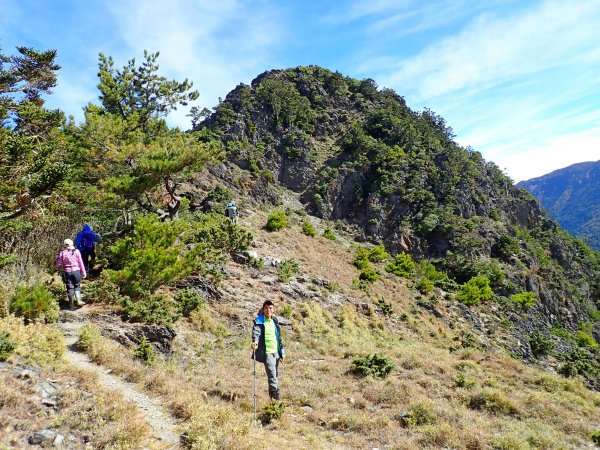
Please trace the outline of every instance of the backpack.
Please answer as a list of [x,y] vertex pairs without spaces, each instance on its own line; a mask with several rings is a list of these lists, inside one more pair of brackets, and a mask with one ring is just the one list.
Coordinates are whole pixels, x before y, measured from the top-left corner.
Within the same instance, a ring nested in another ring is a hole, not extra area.
[[80,249],[83,251],[90,251],[94,250],[95,245],[94,240],[94,236],[88,233],[84,233],[82,237],[80,245]]
[[232,219],[236,216],[237,212],[236,207],[234,206],[228,206],[226,209],[226,215],[227,217]]

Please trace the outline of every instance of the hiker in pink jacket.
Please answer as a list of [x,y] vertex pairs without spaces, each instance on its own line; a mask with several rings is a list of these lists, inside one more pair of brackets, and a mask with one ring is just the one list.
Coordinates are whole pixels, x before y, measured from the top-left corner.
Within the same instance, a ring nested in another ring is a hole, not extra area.
[[56,266],[63,269],[63,279],[67,292],[69,303],[71,309],[75,309],[75,302],[79,307],[85,304],[82,300],[80,283],[82,278],[86,278],[87,274],[81,255],[80,251],[76,249],[71,239],[65,239],[64,244],[65,248],[61,251],[56,260]]

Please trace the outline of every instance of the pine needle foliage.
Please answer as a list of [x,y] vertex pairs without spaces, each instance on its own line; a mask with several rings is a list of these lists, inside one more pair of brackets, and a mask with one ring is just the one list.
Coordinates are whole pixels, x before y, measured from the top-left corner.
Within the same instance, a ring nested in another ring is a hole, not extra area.
[[307,220],[305,220],[302,225],[302,232],[306,235],[310,237],[312,237],[316,236],[317,232],[313,224]]
[[286,227],[287,223],[287,217],[284,211],[278,210],[274,210],[269,216],[267,220],[266,229],[271,232],[280,230]]
[[16,343],[10,339],[10,333],[6,331],[2,331],[0,334],[0,362],[6,361],[11,354],[12,354],[16,347]]
[[117,242],[111,249],[114,258],[114,262],[118,269],[111,272],[111,279],[120,286],[122,291],[132,299],[142,298],[154,293],[157,288],[163,285],[180,279],[193,272],[198,271],[207,273],[211,271],[207,265],[208,261],[216,262],[222,260],[221,252],[209,243],[203,242],[192,242],[196,233],[195,224],[181,219],[161,223],[154,215],[147,215],[138,217],[131,235]]
[[10,298],[9,305],[10,311],[16,315],[24,318],[27,322],[36,321],[40,321],[48,323],[57,321],[59,314],[59,307],[51,292],[43,285],[38,285],[33,287],[19,286],[16,290],[15,294]]
[[139,345],[134,351],[134,356],[138,359],[149,365],[153,363],[156,357],[154,350],[151,344],[145,336],[143,336],[140,341]]
[[415,271],[415,264],[412,258],[409,254],[403,252],[396,255],[396,256],[393,262],[390,263],[385,266],[386,271],[400,277],[409,277],[413,275]]
[[353,368],[353,372],[363,376],[371,376],[375,378],[384,378],[394,369],[394,365],[387,357],[376,354],[371,354],[364,357],[357,357],[352,360]]
[[483,275],[478,275],[462,285],[459,291],[456,295],[456,299],[462,303],[469,306],[476,305],[483,301],[490,300],[493,296],[493,292],[491,288],[489,279]]

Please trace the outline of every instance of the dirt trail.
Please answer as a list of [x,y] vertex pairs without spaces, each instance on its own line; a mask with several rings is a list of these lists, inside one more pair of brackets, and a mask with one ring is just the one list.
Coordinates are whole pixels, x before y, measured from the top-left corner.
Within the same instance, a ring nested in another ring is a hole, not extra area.
[[[77,368],[96,373],[101,384],[110,389],[117,390],[126,399],[136,404],[142,412],[144,418],[150,426],[155,438],[168,444],[167,448],[178,448],[180,440],[176,429],[177,425],[174,419],[162,410],[160,400],[151,397],[139,391],[134,384],[124,381],[120,377],[110,374],[109,370],[90,361],[86,355],[74,350],[74,345],[78,338],[79,331],[84,322],[76,321],[69,317],[70,313],[65,313],[59,326],[65,336],[66,349],[64,357],[71,364]],[[81,310],[74,314],[82,314]]]

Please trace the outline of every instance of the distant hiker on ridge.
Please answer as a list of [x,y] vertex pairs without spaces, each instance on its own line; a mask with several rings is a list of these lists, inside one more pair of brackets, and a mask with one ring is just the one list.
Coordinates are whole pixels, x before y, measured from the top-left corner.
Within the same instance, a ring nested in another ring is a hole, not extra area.
[[269,388],[269,395],[272,399],[279,400],[280,396],[278,382],[278,368],[280,360],[283,364],[285,357],[285,352],[279,325],[277,319],[274,315],[274,304],[271,300],[267,300],[263,303],[262,312],[253,322],[252,342],[253,356],[255,360],[264,364],[268,379]]
[[76,249],[71,239],[64,239],[64,249],[61,251],[56,259],[56,266],[63,269],[63,281],[65,285],[70,308],[74,309],[75,305],[82,306],[85,304],[82,300],[80,283],[82,278],[86,278],[87,274],[80,251]]
[[232,222],[237,223],[239,213],[236,205],[235,202],[229,202],[225,210],[225,214]]
[[84,224],[82,230],[77,234],[75,243],[81,254],[86,271],[91,272],[90,267],[93,269],[93,265],[96,257],[95,248],[95,244],[101,241],[101,236],[94,232],[89,224]]

